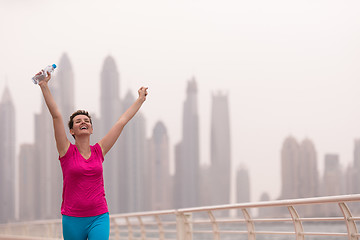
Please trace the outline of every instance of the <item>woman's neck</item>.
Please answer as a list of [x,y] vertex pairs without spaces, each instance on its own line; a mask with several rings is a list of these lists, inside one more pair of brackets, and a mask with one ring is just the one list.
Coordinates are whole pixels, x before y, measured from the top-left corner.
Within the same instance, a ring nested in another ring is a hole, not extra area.
[[75,140],[75,144],[80,152],[81,153],[87,153],[91,151],[90,148],[90,141],[89,137],[85,136],[87,137],[82,137],[78,136]]

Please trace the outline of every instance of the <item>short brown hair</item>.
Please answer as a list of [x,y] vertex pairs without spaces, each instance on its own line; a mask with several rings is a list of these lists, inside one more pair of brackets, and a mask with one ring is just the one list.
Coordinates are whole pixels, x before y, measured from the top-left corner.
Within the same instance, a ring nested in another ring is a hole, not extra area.
[[77,111],[73,113],[70,117],[70,119],[68,123],[69,130],[70,129],[74,128],[73,127],[73,119],[78,115],[84,115],[88,117],[90,121],[91,126],[92,124],[92,122],[90,114],[87,111],[83,110],[77,110]]

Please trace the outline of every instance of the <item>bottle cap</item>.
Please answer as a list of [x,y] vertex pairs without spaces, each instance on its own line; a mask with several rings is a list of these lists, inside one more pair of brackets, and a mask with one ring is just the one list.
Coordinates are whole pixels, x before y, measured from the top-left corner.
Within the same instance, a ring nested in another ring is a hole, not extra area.
[[56,66],[57,68],[56,64],[52,64],[52,66],[55,70]]

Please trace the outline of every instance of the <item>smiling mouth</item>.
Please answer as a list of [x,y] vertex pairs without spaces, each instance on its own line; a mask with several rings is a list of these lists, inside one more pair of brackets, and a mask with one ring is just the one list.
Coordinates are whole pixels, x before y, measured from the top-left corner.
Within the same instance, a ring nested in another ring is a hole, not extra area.
[[88,128],[84,126],[79,129],[82,130],[87,129]]

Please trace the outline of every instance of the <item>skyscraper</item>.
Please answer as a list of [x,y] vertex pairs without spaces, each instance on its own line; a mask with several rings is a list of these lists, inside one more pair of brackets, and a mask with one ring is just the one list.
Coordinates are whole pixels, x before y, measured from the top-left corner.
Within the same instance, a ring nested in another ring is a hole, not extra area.
[[300,156],[300,150],[299,145],[295,138],[291,136],[287,137],[283,144],[281,152],[281,172],[282,176],[281,181],[282,185],[281,192],[281,199],[297,198],[299,191],[299,184],[298,180],[299,172],[298,172]]
[[[75,88],[74,75],[72,65],[68,56],[65,52],[60,58],[58,72],[57,72],[53,81],[53,91],[54,97],[59,106],[61,112],[63,116],[64,125],[67,136],[70,141],[75,142],[69,131],[68,126],[68,121],[70,116],[75,110],[75,94],[74,90]],[[52,148],[53,149],[55,158],[51,159],[52,165],[52,191],[53,201],[52,208],[57,210],[56,216],[58,216],[59,210],[62,200],[62,174],[60,162],[58,159],[58,153],[55,145],[53,145]]]
[[171,192],[172,190],[169,164],[169,160],[170,156],[169,151],[169,140],[166,127],[162,121],[158,121],[155,126],[153,130],[153,134],[151,139],[149,143],[149,150],[148,155],[150,159],[150,167],[147,172],[146,176],[151,176],[149,180],[150,184],[151,183],[149,188],[150,190],[151,202],[151,206],[149,210],[159,210],[170,209],[172,205],[172,196]]
[[188,82],[186,99],[183,106],[183,117],[182,140],[176,147],[176,158],[175,187],[177,191],[176,195],[174,196],[176,200],[176,207],[191,207],[198,206],[199,202],[199,129],[198,105],[197,98],[197,85],[194,77]]
[[204,206],[208,206],[212,205],[212,201],[211,200],[213,192],[212,191],[213,186],[212,185],[210,182],[212,181],[211,165],[209,164],[205,164],[207,165],[201,165],[200,168],[200,179],[199,183],[201,191],[200,189],[199,194],[199,201],[200,205]]
[[231,166],[231,153],[230,130],[229,110],[228,103],[228,96],[220,92],[217,94],[213,94],[212,99],[211,126],[211,144],[210,148],[211,154],[210,153],[211,163],[211,181],[208,183],[211,184],[211,204],[215,205],[226,204],[230,204]]
[[[298,169],[298,194],[297,198],[314,197],[318,196],[319,186],[319,176],[317,166],[317,154],[313,143],[310,139],[306,139],[301,142],[300,147],[300,153]],[[318,207],[310,206],[299,206],[298,210],[302,216],[309,216],[307,217],[315,216],[318,211]]]
[[101,73],[100,85],[101,97],[100,101],[101,109],[100,107],[101,115],[101,119],[102,132],[104,136],[114,124],[119,117],[122,112],[120,101],[120,79],[118,70],[114,58],[109,56],[104,59],[103,67]]
[[[35,155],[36,163],[41,170],[40,173],[38,185],[42,191],[39,194],[38,208],[40,212],[39,214],[41,218],[59,218],[62,198],[62,175],[60,163],[58,159],[59,154],[58,154],[54,137],[53,124],[51,116],[45,104],[45,100],[42,103],[41,113],[35,116]],[[58,66],[59,66],[53,78],[49,83],[49,87],[63,117],[64,125],[69,140],[73,142],[73,138],[68,132],[67,121],[72,113],[75,111],[74,106],[74,78],[70,60],[65,52],[61,57]]]
[[47,109],[44,101],[43,100],[40,113],[35,115],[35,143],[34,141],[35,150],[34,157],[35,161],[34,163],[40,171],[37,180],[37,184],[41,190],[38,193],[38,200],[36,204],[37,213],[36,214],[40,219],[51,218],[56,218],[60,217],[60,205],[53,206],[55,200],[57,204],[61,199],[61,192],[53,194],[53,184],[56,183],[62,185],[62,178],[57,176],[57,174],[53,175],[57,163],[58,170],[61,171],[61,169],[56,148],[56,144],[54,138],[52,119]]
[[323,179],[322,190],[322,195],[328,196],[335,195],[339,195],[343,193],[342,182],[343,181],[341,167],[340,168],[339,156],[336,154],[326,154],[325,157],[325,166]]
[[344,181],[345,186],[344,190],[344,194],[357,194],[356,190],[358,187],[357,188],[358,183],[357,179],[359,179],[357,175],[357,171],[354,168],[352,164],[353,163],[349,163],[344,171],[344,177],[345,183]]
[[[101,122],[97,125],[100,127],[101,137],[105,136],[110,129],[115,123],[120,116],[122,109],[119,92],[120,80],[118,70],[114,58],[110,56],[107,56],[104,61],[100,79],[100,102]],[[122,139],[120,138],[107,154],[103,165],[104,169],[104,176],[106,197],[108,202],[109,210],[114,213],[123,212],[125,198],[124,194],[120,194],[120,192],[125,193],[124,185],[125,183],[124,175],[122,171],[126,171],[120,167],[121,163],[120,162],[119,153]]]
[[355,169],[359,169],[360,171],[360,139],[355,139],[354,142],[354,157],[353,161],[354,163],[354,167]]
[[16,153],[15,144],[15,131],[16,127],[15,125],[16,121],[15,116],[15,109],[10,92],[9,88],[6,86],[3,93],[0,104],[0,167],[0,223],[3,223],[13,221],[15,218],[15,151]]
[[[236,189],[236,203],[245,203],[250,202],[250,180],[248,170],[243,166],[241,166],[237,169],[236,174],[236,183],[235,181]],[[242,215],[242,211],[240,209],[238,210],[237,211],[237,215]],[[248,209],[249,213],[251,212],[251,209]]]
[[35,146],[32,144],[23,144],[20,146],[19,163],[19,203],[20,221],[26,221],[35,220],[37,216],[36,215],[36,204],[39,191],[37,184],[39,171],[38,167],[34,158],[35,154]]
[[[275,209],[273,208],[267,207],[263,207],[265,208],[259,208],[258,213],[258,217],[261,218],[267,218],[273,216],[278,216]],[[270,197],[268,193],[267,192],[263,192],[260,197],[260,201],[270,201]]]
[[179,143],[175,145],[174,149],[175,165],[174,185],[173,198],[173,204],[175,208],[180,208],[184,206],[184,202],[182,194],[185,190],[182,189],[183,185],[183,181],[182,177],[185,173],[183,172],[185,171],[184,167],[185,167],[183,163],[182,162],[182,144],[180,141]]
[[237,203],[250,202],[250,180],[248,170],[244,167],[242,166],[241,165],[237,171],[236,178],[236,201]]
[[75,101],[75,88],[74,75],[72,65],[68,56],[65,52],[61,57],[59,61],[59,66],[54,76],[54,79],[50,81],[53,87],[53,94],[56,101],[63,116],[64,123],[67,135],[69,140],[73,140],[73,138],[70,134],[68,130],[67,125],[69,118],[74,111],[75,111],[74,107]]
[[[352,175],[351,173],[353,180],[352,178],[353,183],[359,183],[360,181],[360,139],[356,139],[355,141],[354,139],[354,149],[353,162]],[[360,184],[353,184],[352,186],[351,193],[360,193]]]
[[[323,191],[321,192],[323,196],[328,196],[339,195],[343,194],[343,184],[344,180],[343,178],[339,160],[339,156],[336,154],[325,154],[325,166],[322,185],[321,189]],[[323,208],[322,212],[327,216],[341,216],[341,211],[333,204],[328,204],[321,207]]]
[[310,139],[306,139],[301,142],[300,149],[299,168],[298,166],[299,172],[299,177],[298,181],[302,184],[298,184],[299,188],[298,197],[302,198],[305,197],[313,197],[318,196],[319,182],[319,178],[317,166],[317,154],[313,143]]
[[[123,174],[126,189],[119,194],[126,196],[126,208],[124,210],[129,212],[144,211],[147,199],[144,194],[145,192],[145,172],[151,166],[145,153],[146,149],[145,145],[146,143],[146,135],[145,118],[139,111],[126,126],[123,131],[120,138],[122,138],[120,163],[122,164],[118,170],[122,169],[126,171],[118,174]],[[124,109],[128,109],[136,100],[129,90],[123,101],[123,105]],[[125,206],[120,201],[121,207]]]

